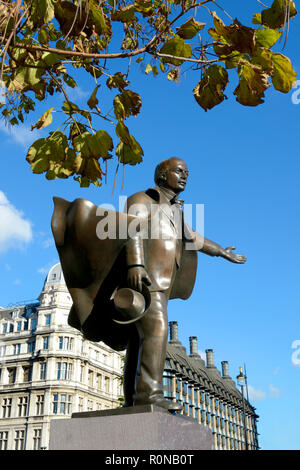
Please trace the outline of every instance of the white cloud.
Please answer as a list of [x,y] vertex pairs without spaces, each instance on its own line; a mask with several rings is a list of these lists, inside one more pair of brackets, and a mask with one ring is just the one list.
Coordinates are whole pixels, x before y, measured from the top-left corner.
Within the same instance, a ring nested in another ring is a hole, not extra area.
[[203,350],[198,350],[198,353],[203,360],[206,361],[206,356],[205,352],[201,351]]
[[50,248],[48,247],[54,246],[54,242],[53,238],[49,238],[45,240],[42,243],[43,248]]
[[25,147],[27,147],[33,143],[36,140],[43,136],[36,131],[37,130],[31,131],[31,127],[21,124],[18,126],[10,126],[6,125],[2,119],[0,122],[0,130],[12,139],[16,143]]
[[280,389],[275,387],[271,384],[269,386],[269,390],[272,397],[275,398],[279,398],[281,396],[282,392]]
[[23,213],[15,208],[9,201],[3,192],[0,190],[0,252],[4,252],[11,248],[20,248],[31,241],[33,236],[32,233],[31,222],[23,218]]
[[261,401],[265,400],[267,396],[266,393],[260,390],[256,389],[250,385],[248,386],[249,398],[250,402],[254,402]]
[[58,262],[57,259],[55,260],[53,260],[45,265],[41,267],[37,270],[38,272],[39,273],[43,275],[47,275],[50,269]]

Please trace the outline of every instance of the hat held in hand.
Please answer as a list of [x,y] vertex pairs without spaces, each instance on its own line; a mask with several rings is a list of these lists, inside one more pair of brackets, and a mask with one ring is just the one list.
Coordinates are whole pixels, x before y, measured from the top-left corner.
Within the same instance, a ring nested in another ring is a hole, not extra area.
[[149,307],[151,302],[151,298],[150,293],[147,287],[143,283],[142,293],[126,287],[118,289],[113,293],[113,298],[115,309],[121,314],[119,319],[114,318],[113,321],[120,324],[128,324],[133,323],[139,320],[144,316],[147,311]]

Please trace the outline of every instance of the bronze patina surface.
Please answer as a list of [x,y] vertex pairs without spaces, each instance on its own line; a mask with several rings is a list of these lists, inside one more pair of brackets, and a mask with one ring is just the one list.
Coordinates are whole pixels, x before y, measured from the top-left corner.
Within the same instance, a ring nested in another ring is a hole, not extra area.
[[[178,196],[185,188],[188,176],[187,164],[179,158],[172,157],[160,163],[155,170],[155,187],[135,194],[128,198],[126,213],[114,213],[117,231],[120,225],[128,227],[137,221],[147,221],[147,237],[142,236],[140,231],[131,236],[100,239],[97,235],[97,225],[100,220],[96,206],[87,200],[77,199],[71,203],[60,198],[54,198],[55,208],[52,220],[52,228],[66,283],[73,300],[73,304],[69,316],[69,324],[81,331],[87,339],[104,342],[115,350],[127,349],[124,371],[124,386],[125,406],[154,405],[172,411],[181,410],[181,405],[165,400],[163,396],[162,383],[168,333],[167,305],[169,300],[176,298],[187,299],[191,294],[195,283],[197,264],[197,251],[213,256],[218,256],[235,263],[242,264],[247,260],[243,255],[233,253],[234,247],[223,248],[216,243],[201,236],[185,224],[182,209],[182,201],[178,200]],[[135,303],[141,305],[137,300],[138,296],[132,296],[132,307],[130,311],[130,321],[122,320],[121,307],[117,310],[113,300],[116,290],[124,287],[147,295],[146,310],[142,316],[140,310],[136,321],[131,321]]]

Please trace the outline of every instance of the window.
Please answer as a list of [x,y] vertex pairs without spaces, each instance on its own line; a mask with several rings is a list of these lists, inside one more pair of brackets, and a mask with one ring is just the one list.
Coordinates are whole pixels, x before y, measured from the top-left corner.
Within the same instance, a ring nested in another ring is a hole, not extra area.
[[27,414],[28,396],[23,396],[18,398],[18,415],[19,417],[26,416]]
[[100,390],[102,389],[102,375],[98,373],[97,376],[97,389]]
[[49,346],[49,336],[45,336],[44,338],[43,336],[43,348],[44,350],[48,350]]
[[23,369],[23,381],[25,382],[29,382],[31,381],[32,373],[32,366],[24,366]]
[[67,337],[60,336],[62,337],[59,337],[59,349],[64,350],[72,350],[73,348],[73,338],[69,337],[65,336]]
[[7,333],[7,325],[8,327],[7,323],[4,323],[3,325],[2,332],[3,334]]
[[9,332],[13,332],[14,330],[14,325],[15,324],[11,323],[9,325]]
[[19,343],[15,344],[14,345],[14,355],[18,355],[20,354],[20,350],[21,344]]
[[60,380],[71,380],[72,372],[72,365],[71,363],[63,362],[58,362],[57,365],[57,379]]
[[8,418],[12,415],[11,414],[12,398],[4,398],[2,404],[2,418]]
[[50,326],[51,324],[51,314],[47,314],[46,316],[45,314],[45,326]]
[[36,414],[39,415],[43,415],[44,413],[44,395],[37,395],[36,400]]
[[41,363],[40,366],[40,378],[41,380],[45,380],[46,378],[46,363],[44,362],[45,363]]
[[41,448],[41,438],[42,430],[40,429],[34,429],[33,432],[33,450],[40,450]]
[[71,395],[61,394],[54,394],[53,399],[53,413],[56,414],[71,414],[72,404],[72,397]]
[[80,382],[84,382],[84,367],[82,364],[80,367]]
[[19,321],[17,323],[17,330],[19,333],[22,329],[22,323],[23,322]]
[[93,387],[93,381],[94,375],[92,370],[89,370],[88,373],[88,385],[91,387]]
[[7,450],[8,435],[8,431],[0,431],[0,450]]
[[15,383],[16,379],[16,368],[8,368],[8,383],[11,384]]
[[28,343],[28,351],[29,353],[33,353],[35,350],[35,341],[32,341]]
[[110,381],[109,377],[105,377],[105,392],[109,393],[110,389]]
[[25,431],[23,430],[16,430],[15,433],[15,445],[14,449],[17,450],[24,450],[24,441]]
[[78,411],[81,412],[83,411],[83,399],[84,401],[83,397],[79,397],[78,407]]

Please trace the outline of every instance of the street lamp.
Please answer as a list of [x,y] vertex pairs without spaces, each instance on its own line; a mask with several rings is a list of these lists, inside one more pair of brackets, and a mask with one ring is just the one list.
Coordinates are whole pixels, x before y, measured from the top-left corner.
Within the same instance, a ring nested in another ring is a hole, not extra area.
[[247,430],[246,425],[245,403],[244,394],[244,387],[246,384],[247,378],[243,371],[242,367],[240,367],[240,372],[238,376],[236,377],[237,379],[238,386],[242,387],[241,388],[242,393],[243,411],[244,434],[245,440],[245,449],[248,450]]

